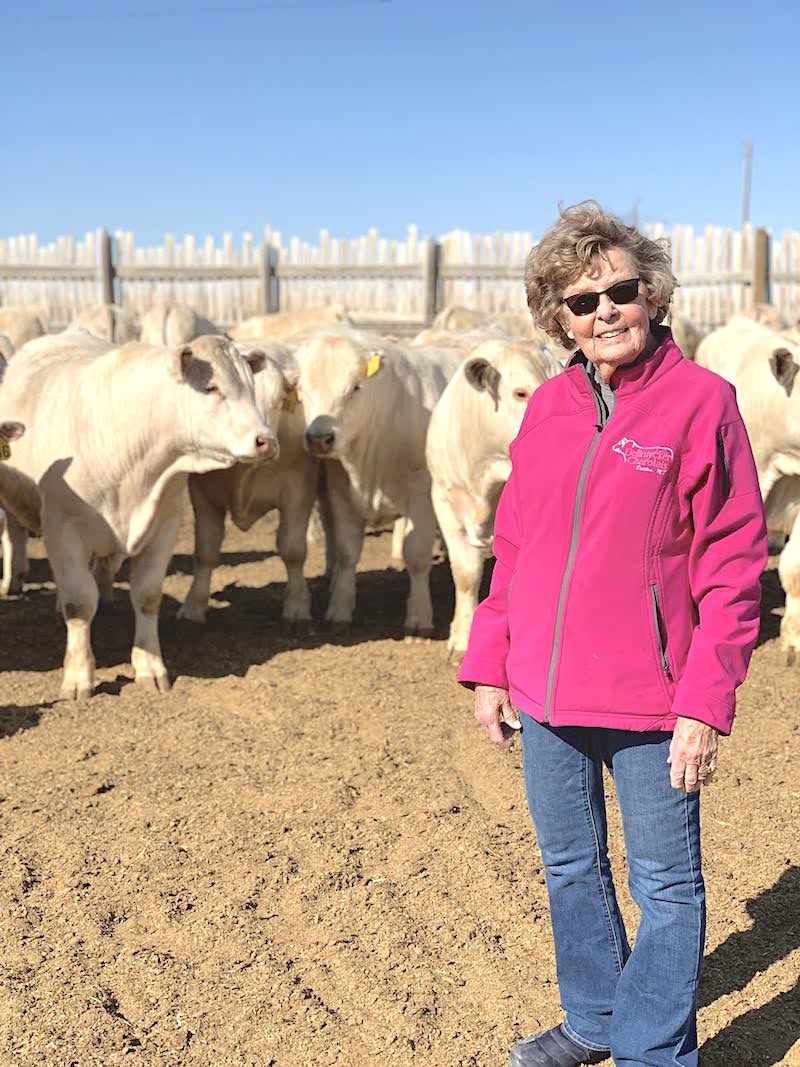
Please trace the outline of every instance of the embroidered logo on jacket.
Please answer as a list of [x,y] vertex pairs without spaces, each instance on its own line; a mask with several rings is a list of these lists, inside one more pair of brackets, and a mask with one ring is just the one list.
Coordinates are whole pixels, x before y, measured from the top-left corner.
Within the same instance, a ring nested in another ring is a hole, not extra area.
[[612,446],[612,450],[622,456],[626,463],[632,466],[636,470],[661,474],[665,473],[674,456],[673,450],[665,446],[641,446],[631,439],[624,437]]

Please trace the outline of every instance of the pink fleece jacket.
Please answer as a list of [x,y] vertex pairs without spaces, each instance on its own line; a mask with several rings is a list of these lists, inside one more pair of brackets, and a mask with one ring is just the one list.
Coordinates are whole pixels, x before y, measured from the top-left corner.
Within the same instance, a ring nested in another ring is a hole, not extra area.
[[581,725],[637,730],[672,730],[678,715],[695,718],[729,734],[735,711],[735,689],[743,680],[759,631],[760,575],[768,559],[765,519],[752,452],[730,383],[685,359],[666,330],[664,340],[652,355],[614,373],[615,405],[608,422],[578,353],[562,374],[540,386],[531,399],[519,434],[511,446],[512,472],[498,505],[494,541],[495,564],[489,595],[478,607],[458,679],[465,685],[488,684],[508,689],[515,707],[552,726]]

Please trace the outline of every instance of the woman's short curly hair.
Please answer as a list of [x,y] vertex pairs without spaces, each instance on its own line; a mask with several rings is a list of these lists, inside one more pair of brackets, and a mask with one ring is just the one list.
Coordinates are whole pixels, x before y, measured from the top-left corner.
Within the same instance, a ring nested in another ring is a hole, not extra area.
[[596,265],[599,258],[612,249],[617,248],[628,252],[636,262],[638,274],[658,308],[653,324],[657,325],[666,317],[673,292],[678,283],[672,271],[668,238],[652,240],[619,218],[606,212],[596,200],[588,200],[566,208],[559,206],[560,218],[531,250],[527,258],[524,275],[527,301],[535,323],[566,348],[574,348],[574,343],[567,335],[560,321],[564,288],[582,274]]

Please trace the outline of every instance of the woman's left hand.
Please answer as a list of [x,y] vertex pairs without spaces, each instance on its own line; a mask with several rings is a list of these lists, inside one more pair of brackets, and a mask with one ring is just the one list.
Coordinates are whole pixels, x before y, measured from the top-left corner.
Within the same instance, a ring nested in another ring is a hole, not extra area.
[[718,731],[706,724],[692,718],[678,717],[676,721],[667,762],[670,766],[670,778],[672,787],[687,793],[697,791],[701,785],[710,784],[716,769],[718,741]]

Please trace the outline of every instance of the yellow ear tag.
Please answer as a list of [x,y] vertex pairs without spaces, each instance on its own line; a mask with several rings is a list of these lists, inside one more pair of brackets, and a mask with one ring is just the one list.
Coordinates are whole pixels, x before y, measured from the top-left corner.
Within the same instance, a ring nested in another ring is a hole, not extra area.
[[0,444],[0,462],[6,461],[11,458],[11,448],[5,441]]
[[382,361],[382,353],[376,353],[367,361],[366,368],[366,377],[369,378],[375,375],[380,369]]
[[293,414],[298,404],[298,398],[296,390],[292,387],[287,390],[282,407],[283,410]]

